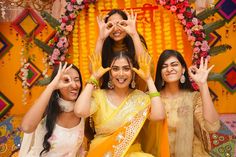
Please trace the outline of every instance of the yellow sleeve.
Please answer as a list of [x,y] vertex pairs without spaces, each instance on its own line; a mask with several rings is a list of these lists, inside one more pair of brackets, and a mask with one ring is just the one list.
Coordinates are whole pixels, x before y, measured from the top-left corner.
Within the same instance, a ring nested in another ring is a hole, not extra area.
[[98,102],[97,101],[96,102],[97,98],[99,92],[99,89],[94,91],[93,90],[91,103],[90,110],[90,115],[94,114],[97,110],[98,110],[99,106]]
[[220,127],[220,122],[219,120],[215,121],[217,122],[211,123],[204,119],[203,112],[203,105],[201,97],[199,92],[194,92],[193,98],[194,106],[194,115],[196,119],[201,127],[203,129],[208,132],[217,132]]

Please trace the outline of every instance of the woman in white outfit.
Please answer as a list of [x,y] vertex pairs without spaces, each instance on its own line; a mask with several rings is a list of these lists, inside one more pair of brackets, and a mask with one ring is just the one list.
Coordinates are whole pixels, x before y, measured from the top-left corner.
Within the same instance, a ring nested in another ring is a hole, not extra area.
[[25,133],[19,155],[21,157],[37,157],[41,156],[54,157],[68,157],[83,156],[84,152],[83,152],[81,147],[84,136],[84,119],[76,116],[74,113],[74,105],[82,89],[82,80],[80,72],[78,68],[73,65],[69,65],[60,63],[58,67],[53,70],[51,81],[37,100],[30,109],[25,115],[22,121],[21,127],[24,133]]

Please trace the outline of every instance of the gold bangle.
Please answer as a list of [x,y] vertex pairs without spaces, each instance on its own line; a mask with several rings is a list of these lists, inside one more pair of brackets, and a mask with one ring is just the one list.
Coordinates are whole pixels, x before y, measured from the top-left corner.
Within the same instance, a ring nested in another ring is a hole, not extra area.
[[96,88],[100,87],[99,86],[99,83],[97,79],[93,76],[91,76],[87,81],[86,83],[91,84]]
[[160,94],[157,90],[156,92],[149,93],[149,97],[152,98],[158,96],[160,96]]

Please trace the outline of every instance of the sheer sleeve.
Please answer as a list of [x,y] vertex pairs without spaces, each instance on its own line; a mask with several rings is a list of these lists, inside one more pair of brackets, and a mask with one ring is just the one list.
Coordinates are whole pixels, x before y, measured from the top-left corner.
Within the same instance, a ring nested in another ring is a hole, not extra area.
[[98,94],[100,90],[98,89],[99,90],[95,90],[92,94],[91,104],[90,109],[90,115],[94,114],[97,110],[98,110],[99,106],[97,99],[99,95]]
[[203,113],[203,105],[201,97],[199,92],[194,92],[193,96],[194,108],[194,115],[196,120],[199,124],[201,128],[202,129],[203,129],[208,132],[217,132],[220,127],[220,122],[219,120],[215,121],[217,122],[211,123],[206,120],[205,119]]

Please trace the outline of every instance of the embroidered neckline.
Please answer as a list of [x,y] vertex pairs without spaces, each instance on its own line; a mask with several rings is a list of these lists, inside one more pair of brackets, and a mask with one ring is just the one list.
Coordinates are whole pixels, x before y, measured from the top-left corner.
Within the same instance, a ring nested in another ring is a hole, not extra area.
[[58,97],[58,103],[62,111],[66,112],[70,112],[74,110],[74,108],[75,102],[73,101],[69,101],[65,100],[60,97]]

